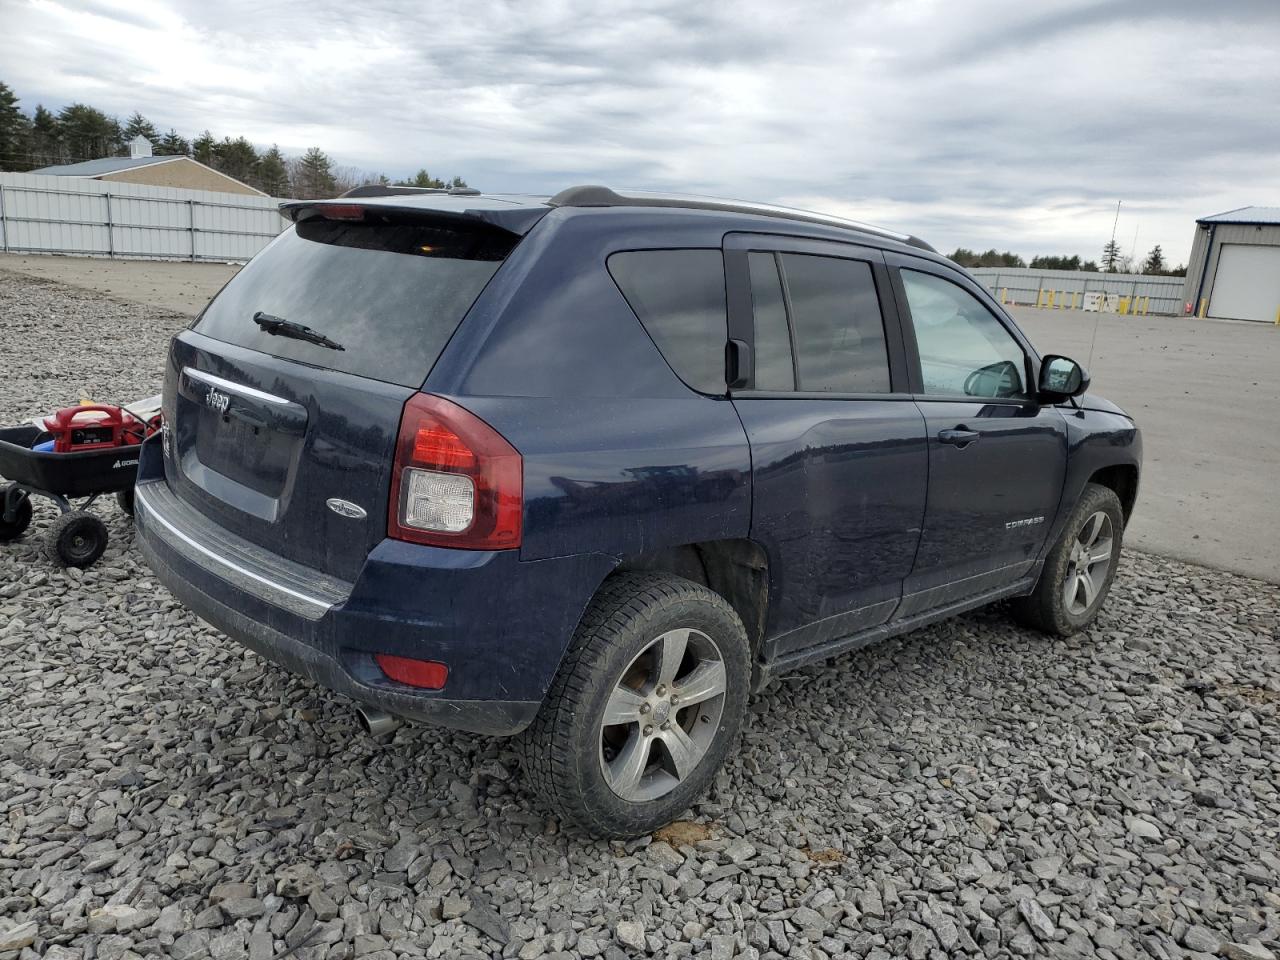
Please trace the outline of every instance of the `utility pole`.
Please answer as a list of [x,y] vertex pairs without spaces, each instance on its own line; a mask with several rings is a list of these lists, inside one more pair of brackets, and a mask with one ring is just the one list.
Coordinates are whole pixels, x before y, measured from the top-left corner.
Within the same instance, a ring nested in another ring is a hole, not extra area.
[[1116,210],[1115,217],[1113,221],[1113,229],[1111,239],[1112,244],[1114,244],[1118,225],[1118,219],[1122,201],[1118,200]]

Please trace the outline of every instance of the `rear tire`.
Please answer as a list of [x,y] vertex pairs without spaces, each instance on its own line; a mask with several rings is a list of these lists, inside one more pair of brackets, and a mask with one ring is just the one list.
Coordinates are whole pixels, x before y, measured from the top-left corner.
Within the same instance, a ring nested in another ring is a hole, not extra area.
[[538,716],[520,741],[528,785],[557,815],[597,837],[628,838],[648,833],[670,822],[703,795],[736,742],[745,714],[750,678],[750,648],[742,621],[724,598],[705,587],[671,574],[628,573],[609,578],[588,606]]
[[85,511],[70,511],[59,516],[50,527],[46,535],[45,550],[49,559],[64,566],[82,568],[92,565],[104,553],[108,540],[108,530],[104,523],[94,515]]
[[127,489],[119,491],[114,495],[118,506],[128,516],[133,517],[135,512],[135,488],[131,487]]
[[1031,595],[1014,600],[1011,610],[1016,620],[1048,634],[1067,637],[1087,627],[1097,616],[1113,582],[1119,563],[1124,525],[1123,509],[1117,495],[1109,488],[1095,484],[1088,484],[1067,522],[1059,539],[1048,555],[1038,583]]
[[29,495],[23,495],[15,508],[13,519],[5,521],[3,514],[3,509],[10,490],[15,484],[0,485],[0,542],[9,542],[19,539],[25,532],[32,520],[32,507]]

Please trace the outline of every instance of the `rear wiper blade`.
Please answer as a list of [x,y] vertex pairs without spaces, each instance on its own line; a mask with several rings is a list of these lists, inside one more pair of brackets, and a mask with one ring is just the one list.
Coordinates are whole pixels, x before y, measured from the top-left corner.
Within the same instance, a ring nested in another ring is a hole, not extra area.
[[333,340],[307,326],[259,311],[253,315],[253,321],[268,334],[288,337],[312,343],[336,350],[345,351],[345,347]]

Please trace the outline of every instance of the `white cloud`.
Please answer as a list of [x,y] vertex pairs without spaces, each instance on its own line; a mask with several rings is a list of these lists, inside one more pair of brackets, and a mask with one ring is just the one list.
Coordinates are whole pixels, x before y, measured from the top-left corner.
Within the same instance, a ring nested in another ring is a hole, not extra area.
[[402,176],[422,166],[493,190],[550,192],[575,182],[710,193],[812,206],[914,232],[945,249],[959,245],[1097,256],[1110,233],[1116,198],[1126,200],[1118,237],[1127,247],[1137,227],[1140,253],[1159,241],[1174,260],[1186,257],[1195,217],[1246,204],[1280,202],[1280,61],[1280,6],[1269,0],[1191,0],[1021,3],[1016,0],[750,3],[624,2],[439,2],[202,2],[198,0],[0,0],[0,75],[28,107],[83,101],[122,116],[139,109],[163,129],[244,136],[294,153],[318,143],[339,163]]

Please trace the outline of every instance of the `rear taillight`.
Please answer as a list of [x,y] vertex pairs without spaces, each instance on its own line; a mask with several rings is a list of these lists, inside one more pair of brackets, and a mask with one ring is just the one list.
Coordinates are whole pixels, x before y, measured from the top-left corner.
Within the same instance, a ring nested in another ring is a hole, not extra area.
[[400,423],[389,504],[388,537],[435,546],[489,550],[519,548],[522,530],[522,457],[495,429],[462,407],[441,397],[418,393],[406,402]]

